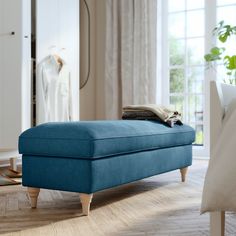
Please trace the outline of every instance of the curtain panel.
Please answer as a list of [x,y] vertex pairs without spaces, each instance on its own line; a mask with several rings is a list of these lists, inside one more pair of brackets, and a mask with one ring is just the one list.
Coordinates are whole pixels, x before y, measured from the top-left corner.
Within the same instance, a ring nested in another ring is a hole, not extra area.
[[157,40],[157,0],[106,0],[106,37],[105,90],[105,101],[106,119],[117,119],[121,118],[123,106],[134,104],[147,104],[156,102],[156,78],[157,56],[156,50]]

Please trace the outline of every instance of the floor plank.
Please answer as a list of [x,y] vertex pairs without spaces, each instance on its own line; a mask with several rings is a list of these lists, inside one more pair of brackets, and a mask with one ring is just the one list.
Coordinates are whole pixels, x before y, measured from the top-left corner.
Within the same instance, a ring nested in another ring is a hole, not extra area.
[[[83,235],[88,236],[99,235],[124,235],[128,236],[139,235],[156,235],[160,236],[169,235],[180,236],[184,235],[188,236],[209,235],[209,218],[208,214],[200,216],[199,212],[203,182],[207,166],[207,161],[194,161],[193,166],[189,170],[186,183],[181,183],[179,171],[175,171],[150,178],[130,184],[100,192],[94,195],[90,217],[81,217],[81,207],[78,194],[65,192],[44,190],[41,190],[37,210],[31,210],[25,187],[19,186],[0,187],[0,234],[12,236],[66,236]],[[226,217],[227,236],[236,235],[236,218],[234,213],[228,213]]]

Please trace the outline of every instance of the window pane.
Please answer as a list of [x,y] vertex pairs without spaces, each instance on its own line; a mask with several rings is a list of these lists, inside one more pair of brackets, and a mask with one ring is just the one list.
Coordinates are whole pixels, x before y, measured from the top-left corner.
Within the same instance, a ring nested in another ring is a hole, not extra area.
[[170,72],[170,93],[183,93],[184,91],[185,78],[184,77],[184,69],[171,69]]
[[182,11],[186,10],[185,9],[185,0],[169,0],[168,3],[168,8],[169,12]]
[[200,38],[196,39],[191,39],[187,40],[187,63],[190,65],[196,65],[203,64],[204,62],[204,40],[203,38]]
[[184,97],[182,96],[171,96],[170,99],[170,104],[173,105],[174,109],[182,114],[182,117],[185,117],[183,116],[184,114]]
[[195,136],[195,140],[194,144],[197,145],[203,145],[204,141],[203,129],[203,125],[197,125],[193,126],[192,124],[192,126],[195,130],[196,134]]
[[187,73],[188,83],[188,92],[193,93],[203,93],[204,75],[204,67],[192,67],[190,68],[189,68]]
[[219,6],[223,5],[236,4],[236,0],[217,0],[217,5]]
[[[227,55],[231,55],[235,54],[236,50],[236,37],[234,36],[231,37],[227,39],[227,43],[223,43],[218,40],[217,42],[217,46],[219,47],[223,47],[227,49],[226,50],[225,52]],[[235,24],[233,25],[236,25],[236,21]]]
[[236,13],[235,15],[236,10],[236,6],[230,6],[226,7],[218,7],[217,16],[217,21],[219,22],[223,20],[224,20],[226,24],[229,24],[236,25]]
[[[204,8],[204,0],[187,0],[187,7],[188,11],[190,9],[195,9]],[[177,1],[178,3],[178,0]]]
[[192,123],[199,122],[203,122],[203,95],[190,95],[188,100],[189,102],[188,120],[188,121]]
[[185,13],[174,13],[169,15],[169,37],[182,38],[185,36]]
[[198,11],[193,11],[187,12],[187,36],[190,37],[203,36],[204,34],[204,10],[196,10]]
[[170,65],[183,65],[185,61],[185,40],[178,40],[174,38],[171,38],[169,41],[169,51]]

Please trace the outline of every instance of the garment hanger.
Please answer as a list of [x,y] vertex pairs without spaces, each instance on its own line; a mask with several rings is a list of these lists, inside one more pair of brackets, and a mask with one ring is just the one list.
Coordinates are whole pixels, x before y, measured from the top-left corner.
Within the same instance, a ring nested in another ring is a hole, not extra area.
[[[60,52],[64,50],[66,50],[66,48],[61,48],[58,53],[54,52],[55,53],[50,53],[53,57],[57,63],[60,67],[60,69],[61,69],[64,63],[63,62],[62,58],[60,56]],[[48,49],[53,50],[51,49],[56,49],[58,48],[54,45],[53,45]]]
[[56,54],[53,54],[53,56],[56,62],[62,67],[63,63],[63,62],[60,56]]

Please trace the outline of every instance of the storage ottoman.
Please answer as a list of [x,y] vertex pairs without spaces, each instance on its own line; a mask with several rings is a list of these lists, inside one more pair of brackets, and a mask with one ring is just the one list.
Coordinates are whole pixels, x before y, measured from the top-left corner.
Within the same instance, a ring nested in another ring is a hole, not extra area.
[[133,120],[125,121],[93,121],[45,123],[30,129],[21,134],[19,138],[19,151],[22,155],[23,180],[23,185],[28,187],[32,207],[35,208],[37,204],[37,199],[40,188],[57,190],[78,192],[82,203],[83,214],[88,215],[93,193],[98,191],[117,186],[148,177],[177,169],[181,169],[182,181],[184,181],[187,168],[192,162],[192,142],[194,141],[195,133],[193,129],[186,125],[176,125],[171,128],[157,121],[137,121]]

